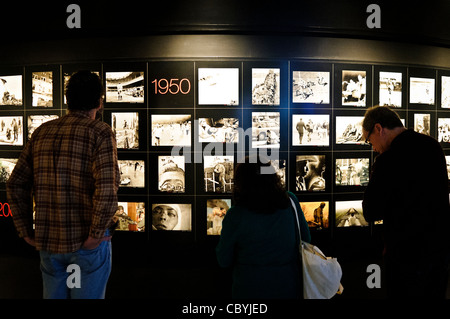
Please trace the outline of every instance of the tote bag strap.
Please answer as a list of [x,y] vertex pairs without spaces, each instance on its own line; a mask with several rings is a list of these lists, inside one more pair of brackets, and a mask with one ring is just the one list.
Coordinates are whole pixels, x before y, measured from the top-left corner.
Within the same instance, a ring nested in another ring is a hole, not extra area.
[[289,196],[293,209],[294,209],[294,213],[296,220],[298,232],[299,239],[299,243],[300,245],[302,244],[301,233],[299,220],[297,211],[296,206],[294,200],[290,197]]

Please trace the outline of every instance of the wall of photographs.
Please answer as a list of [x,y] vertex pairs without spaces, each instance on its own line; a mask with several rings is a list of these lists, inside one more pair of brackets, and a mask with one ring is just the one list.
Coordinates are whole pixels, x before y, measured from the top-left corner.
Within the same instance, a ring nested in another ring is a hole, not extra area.
[[245,155],[258,151],[278,158],[273,164],[289,190],[296,194],[315,238],[332,241],[344,234],[369,236],[376,227],[365,220],[361,206],[362,196],[369,179],[369,173],[375,154],[362,138],[361,122],[367,107],[378,104],[390,106],[398,112],[407,127],[436,138],[441,142],[450,164],[450,69],[396,65],[294,59],[276,60],[225,59],[221,60],[155,60],[127,61],[4,67],[0,68],[0,196],[6,202],[5,183],[22,149],[36,127],[45,122],[65,115],[64,85],[71,73],[80,69],[88,69],[99,74],[106,87],[105,109],[102,120],[109,124],[116,134],[121,178],[117,216],[121,218],[117,237],[139,244],[156,245],[165,242],[217,242],[227,209],[232,205],[233,169]]

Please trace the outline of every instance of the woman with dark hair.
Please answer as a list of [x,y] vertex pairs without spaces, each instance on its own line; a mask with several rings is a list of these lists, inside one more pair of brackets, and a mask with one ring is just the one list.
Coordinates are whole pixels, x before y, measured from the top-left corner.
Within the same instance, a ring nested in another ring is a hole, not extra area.
[[228,211],[223,221],[220,240],[216,250],[218,262],[223,267],[233,267],[233,275],[232,298],[272,299],[290,299],[301,298],[301,268],[298,257],[298,233],[294,211],[291,205],[290,197],[294,200],[301,225],[302,240],[307,242],[311,240],[308,226],[297,199],[295,195],[285,190],[279,177],[269,162],[247,157],[244,162],[237,165],[235,171],[233,196],[234,204]]

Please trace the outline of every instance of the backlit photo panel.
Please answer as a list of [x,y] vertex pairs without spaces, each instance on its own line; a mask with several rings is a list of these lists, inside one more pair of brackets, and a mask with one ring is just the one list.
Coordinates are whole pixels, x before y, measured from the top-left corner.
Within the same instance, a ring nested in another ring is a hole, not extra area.
[[114,220],[118,220],[118,226],[115,230],[124,231],[136,231],[140,232],[145,231],[145,202],[118,202],[118,208],[114,216]]
[[120,187],[141,188],[145,188],[145,162],[142,160],[118,160],[118,164],[120,173]]
[[330,104],[330,72],[301,71],[293,71],[293,102],[296,103]]
[[300,206],[303,212],[309,227],[311,228],[320,230],[329,227],[329,201],[316,201],[314,202],[300,202]]
[[23,98],[22,94],[23,90],[22,85],[22,75],[15,75],[1,76],[0,74],[0,105],[10,105],[19,106],[23,105]]
[[239,135],[238,131],[239,123],[239,119],[235,118],[198,118],[199,142],[204,143],[214,142],[225,143],[239,143]]
[[191,123],[191,114],[151,114],[151,121],[152,139],[151,146],[191,146],[191,141],[192,128]]
[[111,126],[114,133],[116,137],[117,144],[117,148],[122,149],[139,149],[139,112],[111,112]]
[[326,183],[324,176],[325,171],[326,167],[325,162],[325,155],[296,155],[296,191],[325,191]]
[[191,219],[192,209],[190,204],[159,203],[157,204],[152,204],[152,230],[157,231],[192,231]]
[[32,107],[53,107],[53,72],[49,71],[50,72],[32,72]]
[[60,116],[52,114],[54,115],[29,115],[27,120],[27,124],[28,132],[27,138],[30,139],[34,131],[42,124],[49,121],[60,118],[58,117]]
[[369,181],[369,175],[370,169],[369,158],[337,158],[335,165],[335,182],[336,186],[367,186]]
[[363,215],[362,204],[362,200],[354,200],[350,201],[336,201],[335,205],[336,215],[336,227],[351,227],[368,226],[369,224],[365,219]]
[[280,68],[252,68],[252,105],[280,105]]
[[429,78],[410,77],[410,103],[420,104],[433,105],[435,102],[435,79]]
[[106,72],[105,79],[106,77],[106,103],[144,103],[144,72]]
[[226,193],[231,193],[233,188],[234,168],[234,156],[204,156],[204,174],[205,192]]
[[362,122],[365,117],[355,116],[336,116],[336,144],[365,144],[365,141],[363,140],[362,127]]
[[220,235],[221,233],[223,220],[228,210],[231,206],[231,199],[208,199],[207,202],[207,235]]
[[438,118],[438,140],[439,142],[450,143],[450,118]]
[[17,163],[18,159],[12,158],[0,158],[0,184],[5,183],[6,183],[10,176],[14,168]]
[[366,71],[342,70],[342,106],[351,106],[366,107]]
[[441,108],[450,108],[450,76],[442,76],[441,79]]
[[315,146],[329,146],[329,142],[330,132],[329,130],[330,126],[329,119],[330,121],[330,116],[326,114],[324,115],[319,114],[315,115],[305,114],[294,114],[292,118],[292,146],[302,146],[306,145]]
[[280,112],[252,112],[252,148],[280,148]]
[[23,133],[24,129],[23,124],[23,116],[0,116],[0,145],[21,146],[23,145]]
[[398,72],[379,72],[379,106],[389,106],[397,108],[402,108],[402,90],[403,86],[402,79],[402,73]]
[[198,105],[224,105],[233,106],[239,104],[239,68],[198,68]]

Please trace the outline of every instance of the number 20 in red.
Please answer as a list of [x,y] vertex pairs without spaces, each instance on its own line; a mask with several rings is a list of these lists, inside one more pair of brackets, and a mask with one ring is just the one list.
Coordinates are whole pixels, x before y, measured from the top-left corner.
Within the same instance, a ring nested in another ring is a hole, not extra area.
[[191,88],[191,84],[189,80],[185,78],[180,80],[181,79],[172,79],[168,80],[163,78],[161,79],[156,79],[151,82],[154,86],[154,90],[155,94],[160,94],[164,95],[168,93],[172,94],[174,95],[179,93],[183,94],[187,94],[190,92]]

